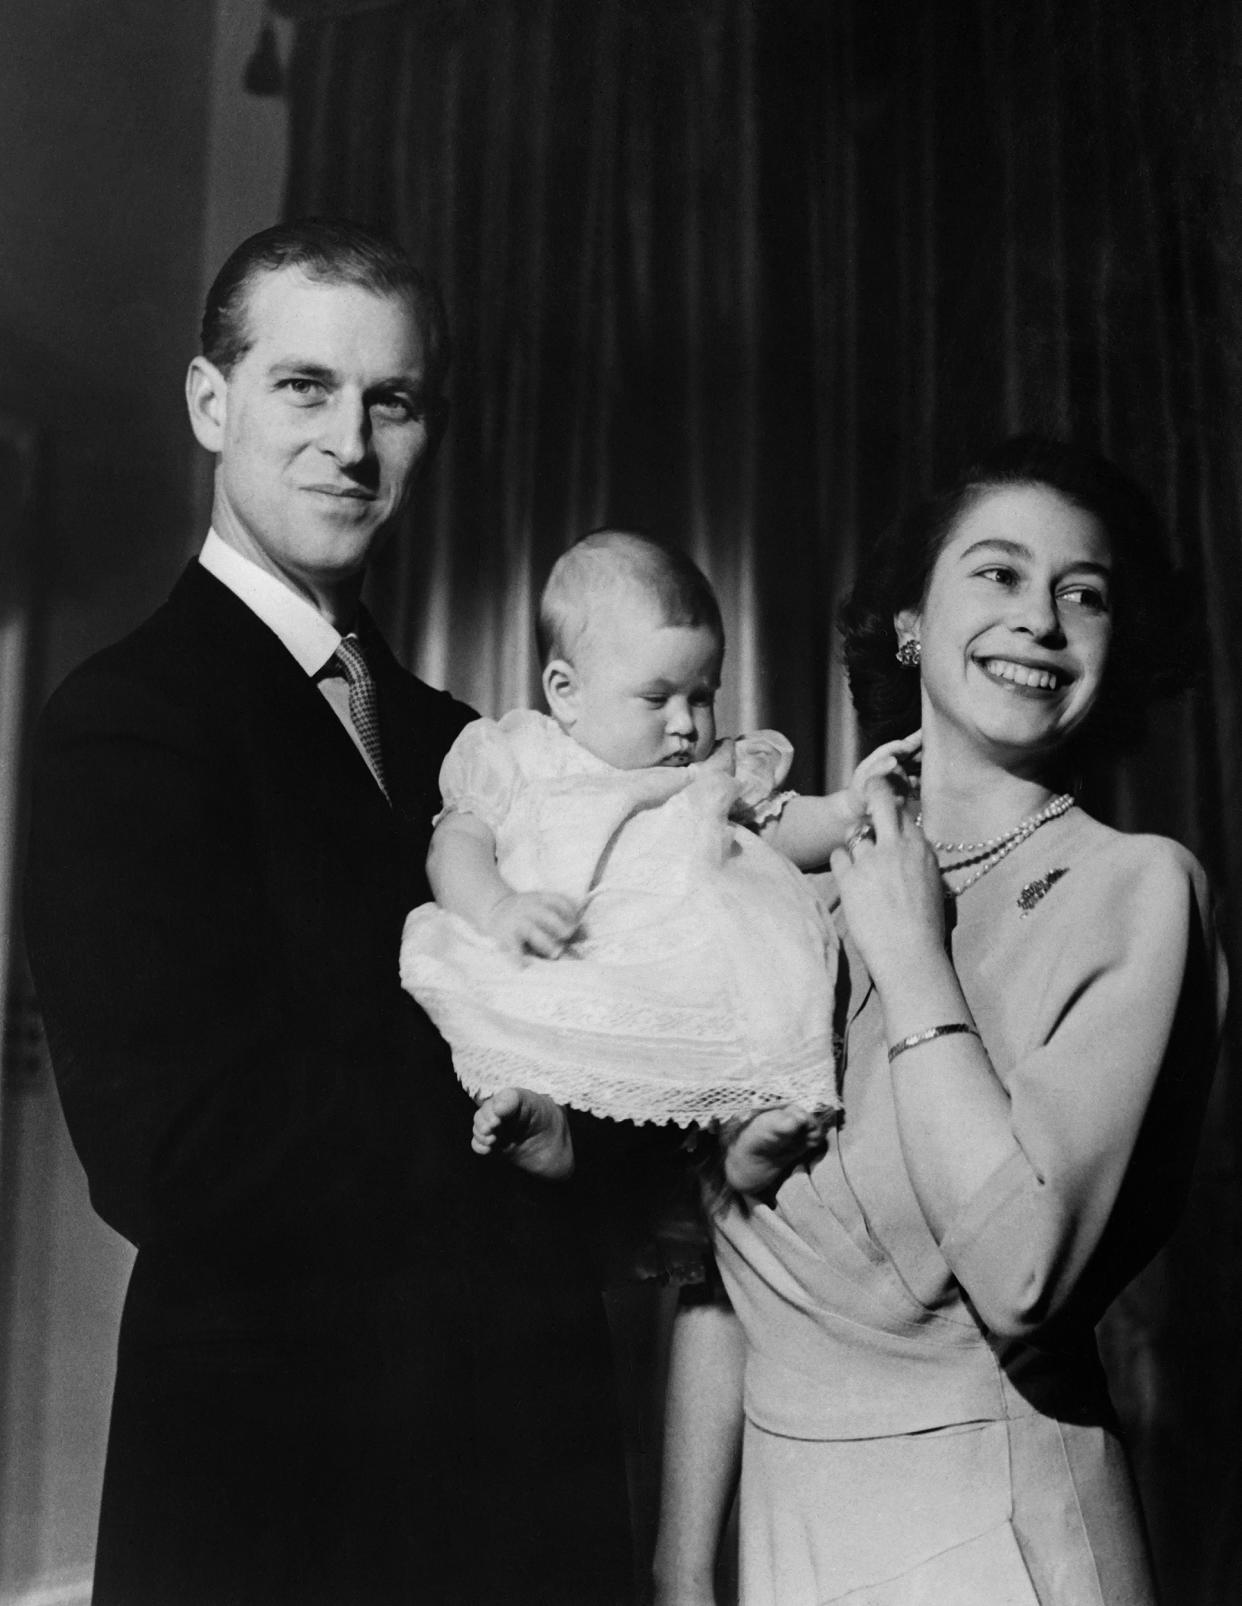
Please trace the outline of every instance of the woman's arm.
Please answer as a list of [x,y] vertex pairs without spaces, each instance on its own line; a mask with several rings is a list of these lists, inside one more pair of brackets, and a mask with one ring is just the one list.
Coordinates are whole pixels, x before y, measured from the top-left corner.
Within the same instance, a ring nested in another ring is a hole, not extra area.
[[731,1308],[722,1303],[684,1304],[675,1316],[667,1390],[660,1522],[654,1560],[655,1606],[715,1606],[713,1578],[718,1550],[736,1489],[740,1464],[742,1425],[742,1384],[745,1350],[742,1328]]
[[[936,858],[924,837],[886,785],[876,785],[868,794],[877,843],[860,847],[855,858],[834,852],[832,863],[850,931],[866,962],[881,999],[889,1045],[938,1024],[975,1024],[945,945],[943,890]],[[965,1033],[941,1037],[897,1057],[892,1068],[903,1156],[922,1209],[938,1240],[987,1180],[1017,1149],[1010,1124],[1009,1099],[978,1036]]]
[[[1207,919],[1200,873],[1183,850],[1145,838],[1098,885],[1109,891],[1078,907],[1049,953],[1030,1039],[1000,1081],[982,1042],[966,1033],[934,1039],[897,1056],[891,1066],[901,1150],[915,1194],[944,1255],[988,1328],[1000,1334],[1031,1335],[1071,1303],[1091,1320],[1155,1250],[1177,1217],[1211,1065],[1220,996],[1216,945]],[[843,909],[879,993],[889,1045],[935,1025],[974,1022],[943,941],[943,895],[931,851],[892,798],[871,800],[878,842],[833,858]]]

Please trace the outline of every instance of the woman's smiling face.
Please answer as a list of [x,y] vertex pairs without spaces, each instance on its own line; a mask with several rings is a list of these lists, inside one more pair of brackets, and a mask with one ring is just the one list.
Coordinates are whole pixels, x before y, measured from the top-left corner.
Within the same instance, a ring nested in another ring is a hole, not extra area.
[[900,640],[914,634],[920,641],[924,736],[936,730],[1002,762],[1037,757],[1060,749],[1093,710],[1105,671],[1112,634],[1109,543],[1098,520],[1043,485],[1009,485],[984,492],[957,521],[935,562],[920,609],[901,613],[895,621]]

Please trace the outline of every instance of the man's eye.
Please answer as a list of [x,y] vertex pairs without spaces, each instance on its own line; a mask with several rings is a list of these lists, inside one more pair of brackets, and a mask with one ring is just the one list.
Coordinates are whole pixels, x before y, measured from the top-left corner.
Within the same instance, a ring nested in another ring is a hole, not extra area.
[[306,377],[294,376],[282,381],[280,388],[298,400],[320,400],[325,390],[320,381]]

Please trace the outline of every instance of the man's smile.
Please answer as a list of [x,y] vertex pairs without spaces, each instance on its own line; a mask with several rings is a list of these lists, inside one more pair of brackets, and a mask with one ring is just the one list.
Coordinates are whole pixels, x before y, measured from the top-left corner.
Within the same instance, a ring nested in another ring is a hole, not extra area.
[[307,491],[340,499],[353,499],[365,501],[370,501],[374,499],[374,493],[360,486],[352,485],[315,484],[304,487]]

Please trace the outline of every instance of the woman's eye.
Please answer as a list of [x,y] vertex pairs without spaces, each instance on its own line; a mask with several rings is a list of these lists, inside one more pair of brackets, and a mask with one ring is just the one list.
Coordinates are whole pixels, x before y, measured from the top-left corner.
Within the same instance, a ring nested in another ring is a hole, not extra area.
[[1012,586],[1018,584],[1018,576],[1012,568],[997,565],[988,567],[977,572],[978,576],[1003,586]]
[[1089,611],[1102,613],[1108,611],[1109,605],[1106,595],[1095,586],[1077,585],[1063,589],[1060,593],[1061,598]]

